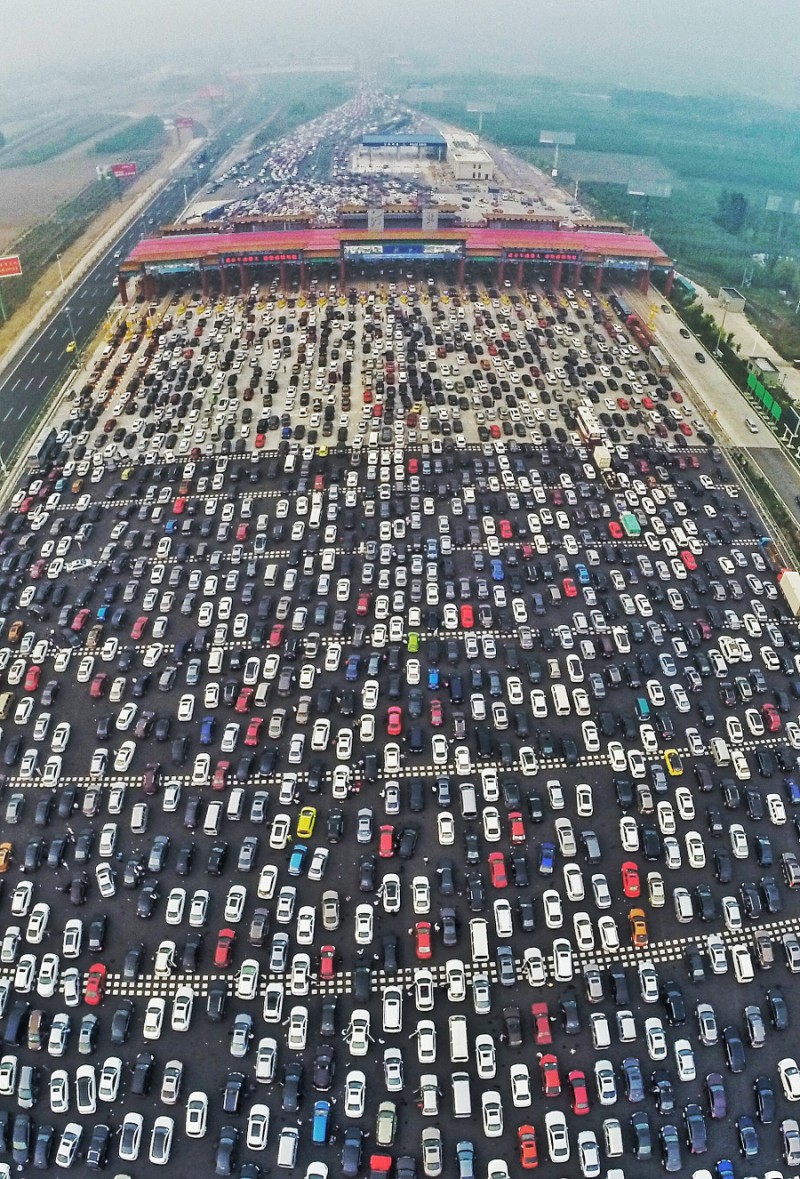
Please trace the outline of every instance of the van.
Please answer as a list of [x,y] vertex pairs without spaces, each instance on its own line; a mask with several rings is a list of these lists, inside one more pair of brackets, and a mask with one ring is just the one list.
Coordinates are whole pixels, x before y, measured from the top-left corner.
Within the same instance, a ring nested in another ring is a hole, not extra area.
[[464,1063],[470,1060],[470,1054],[467,1030],[467,1021],[465,1015],[450,1015],[449,1020],[449,1036],[450,1058],[452,1063]]
[[280,1133],[277,1156],[277,1167],[285,1169],[291,1169],[295,1167],[299,1136],[299,1130],[295,1127],[283,1127]]
[[555,712],[557,716],[568,716],[571,711],[570,699],[569,694],[566,688],[563,684],[554,684],[551,688],[551,693],[553,701]]
[[256,687],[254,695],[254,707],[260,709],[266,707],[271,693],[272,683],[261,681]]
[[490,956],[488,938],[488,923],[486,919],[480,918],[472,918],[469,922],[471,953],[474,962],[488,962]]
[[466,819],[476,819],[478,814],[477,807],[477,797],[475,786],[471,783],[461,783],[459,787],[460,797],[460,802],[462,817]]
[[205,815],[203,825],[204,834],[211,836],[216,836],[219,832],[222,817],[223,807],[221,801],[215,801],[208,804]]
[[265,569],[263,579],[265,586],[275,586],[277,581],[278,571],[278,567],[277,563],[268,563]]
[[472,1116],[472,1106],[468,1072],[458,1072],[452,1074],[453,1117],[457,1119],[468,1118]]
[[[603,1123],[603,1134],[605,1151],[607,1158],[617,1157],[623,1155],[623,1141],[620,1121],[615,1118],[606,1118]],[[613,1172],[609,1170],[608,1175],[610,1176]],[[624,1172],[620,1171],[619,1175],[624,1175]]]
[[6,720],[8,717],[14,703],[14,692],[6,691],[0,694],[0,720]]
[[233,820],[241,820],[245,803],[245,790],[241,787],[236,787],[230,791],[227,802],[226,811],[226,818]]
[[709,743],[709,749],[714,763],[716,767],[728,766],[731,761],[730,751],[726,742],[721,737],[713,737]]
[[221,674],[223,665],[224,653],[224,648],[216,646],[211,648],[208,658],[208,671],[210,675],[216,675]]
[[785,852],[781,854],[781,865],[785,881],[790,890],[800,887],[800,863],[794,852]]

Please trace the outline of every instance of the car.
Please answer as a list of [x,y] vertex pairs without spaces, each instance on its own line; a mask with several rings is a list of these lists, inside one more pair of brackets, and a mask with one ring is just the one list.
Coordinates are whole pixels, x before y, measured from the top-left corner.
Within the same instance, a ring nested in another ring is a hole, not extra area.
[[493,1090],[486,1090],[481,1093],[481,1112],[484,1136],[492,1138],[501,1137],[503,1133],[504,1123],[502,1102],[500,1092]]
[[205,1136],[207,1129],[208,1107],[208,1095],[202,1091],[195,1091],[189,1094],[186,1103],[185,1130],[187,1137],[194,1138],[200,1138]]
[[778,1071],[784,1095],[788,1101],[800,1101],[800,1070],[795,1059],[790,1057],[786,1057],[778,1060]]
[[[535,1169],[539,1164],[536,1131],[535,1126],[528,1124],[524,1124],[517,1129],[517,1142],[522,1169]],[[463,1169],[460,1174],[463,1176]],[[470,1170],[470,1175],[474,1174]]]
[[568,1162],[570,1158],[570,1144],[566,1118],[560,1110],[549,1110],[545,1115],[545,1127],[547,1138],[550,1161],[560,1164]]

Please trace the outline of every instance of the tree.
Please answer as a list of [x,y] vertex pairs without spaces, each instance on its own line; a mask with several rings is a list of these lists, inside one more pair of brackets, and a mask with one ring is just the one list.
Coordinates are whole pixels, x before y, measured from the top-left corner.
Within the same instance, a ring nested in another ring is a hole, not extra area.
[[743,193],[723,190],[718,200],[718,211],[714,221],[731,234],[738,234],[744,225],[748,210],[748,203]]

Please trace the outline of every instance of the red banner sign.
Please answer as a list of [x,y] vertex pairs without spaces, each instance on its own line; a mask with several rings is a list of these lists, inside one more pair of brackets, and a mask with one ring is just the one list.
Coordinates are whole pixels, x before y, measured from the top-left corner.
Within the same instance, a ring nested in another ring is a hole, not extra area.
[[133,162],[126,162],[111,165],[110,170],[113,176],[118,179],[130,178],[136,176],[137,172],[137,165]]
[[22,274],[22,270],[20,258],[17,254],[9,256],[0,257],[0,277],[5,277],[18,276]]

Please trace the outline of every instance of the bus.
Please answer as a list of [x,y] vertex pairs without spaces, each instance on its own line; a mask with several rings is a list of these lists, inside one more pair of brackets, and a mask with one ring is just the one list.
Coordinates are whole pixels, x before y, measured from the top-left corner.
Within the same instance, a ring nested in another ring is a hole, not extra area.
[[578,408],[576,415],[576,420],[578,432],[586,443],[594,444],[602,441],[603,437],[603,432],[593,412],[587,408],[582,406]]

